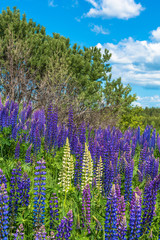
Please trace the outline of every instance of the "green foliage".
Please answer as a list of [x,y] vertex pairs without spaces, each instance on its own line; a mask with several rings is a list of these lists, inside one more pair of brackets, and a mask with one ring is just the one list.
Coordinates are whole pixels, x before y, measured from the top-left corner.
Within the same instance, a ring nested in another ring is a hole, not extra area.
[[120,107],[122,111],[127,110],[128,106],[130,106],[131,103],[136,100],[136,94],[132,95],[130,94],[131,90],[131,88],[129,84],[128,85],[124,87],[121,81],[121,78],[119,78],[115,80],[111,81],[111,78],[107,79],[106,80],[105,87],[103,91],[105,102],[107,106],[112,106],[113,110],[113,111],[117,111]]
[[134,129],[138,127],[139,126],[141,126],[142,131],[144,131],[145,127],[143,124],[144,117],[140,114],[144,111],[143,110],[141,107],[131,107],[127,109],[126,110],[122,115],[121,118],[119,125],[120,129],[123,131],[124,131],[130,127],[130,128],[134,128]]
[[150,108],[146,107],[146,109],[145,107],[142,113],[143,119],[143,123],[146,127],[146,125],[151,125],[159,131],[160,129],[160,122],[159,118],[160,114],[160,108],[156,107],[152,107]]

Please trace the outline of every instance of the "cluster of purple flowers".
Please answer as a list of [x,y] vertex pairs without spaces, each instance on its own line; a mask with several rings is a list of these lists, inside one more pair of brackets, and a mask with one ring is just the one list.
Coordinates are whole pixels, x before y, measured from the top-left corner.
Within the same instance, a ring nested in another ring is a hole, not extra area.
[[154,214],[155,214],[155,207],[157,195],[158,187],[159,189],[160,179],[160,173],[154,180],[147,182],[147,183],[144,190],[143,199],[143,203],[142,212],[143,212],[141,228],[141,235],[146,231],[147,233],[150,229],[150,228]]
[[21,164],[22,163],[18,162],[17,167],[12,170],[12,174],[10,182],[10,191],[9,202],[9,206],[11,221],[13,221],[17,213],[19,204],[19,200],[22,198],[21,191],[22,186],[21,181],[21,175],[22,177],[21,170]]
[[32,143],[27,150],[26,152],[25,161],[26,163],[30,163],[31,161],[31,153]]
[[113,185],[109,194],[106,206],[105,226],[105,240],[111,239],[118,240],[117,222],[117,196],[116,194],[115,185]]
[[130,230],[129,235],[130,233],[129,240],[139,239],[138,238],[140,237],[141,229],[141,210],[142,212],[141,203],[141,192],[133,192],[131,203],[130,210],[130,223],[129,221]]
[[69,210],[68,214],[67,212],[67,217],[69,218],[64,217],[61,221],[61,222],[57,229],[58,233],[56,235],[57,238],[55,239],[59,240],[64,239],[69,240],[71,235],[72,228],[73,222],[73,215],[72,210]]
[[3,182],[0,186],[0,239],[7,240],[8,240],[8,229],[9,225],[8,218],[8,197],[7,192],[5,188],[5,184]]
[[[76,157],[75,164],[74,184],[79,190],[81,183],[82,165],[85,143],[88,142],[89,148],[93,162],[93,175],[92,188],[96,189],[96,171],[101,155],[103,168],[101,178],[102,188],[102,195],[107,198],[105,228],[105,239],[126,239],[127,227],[125,213],[125,206],[130,203],[130,215],[128,231],[129,239],[137,239],[143,234],[150,230],[151,223],[155,214],[155,205],[160,182],[160,178],[158,174],[159,164],[159,159],[155,159],[154,154],[154,150],[157,146],[160,151],[160,139],[159,135],[156,136],[156,130],[148,126],[141,136],[139,127],[135,130],[129,129],[123,133],[114,127],[109,127],[105,129],[100,129],[94,130],[83,122],[77,129],[73,120],[73,111],[70,107],[69,114],[68,125],[62,124],[58,124],[58,110],[53,108],[50,104],[48,108],[47,117],[45,117],[44,109],[35,111],[32,115],[32,108],[31,103],[27,106],[25,102],[22,109],[18,115],[19,105],[8,99],[3,105],[0,98],[0,128],[3,132],[5,127],[10,127],[11,131],[10,137],[14,139],[17,143],[15,150],[15,162],[20,159],[20,150],[21,144],[24,140],[29,147],[26,152],[25,163],[32,163],[31,158],[31,150],[35,155],[40,152],[44,138],[45,149],[49,152],[56,152],[57,148],[63,147],[68,136],[70,143],[71,152]],[[1,238],[7,238],[8,220],[13,228],[19,207],[27,208],[29,204],[30,179],[25,171],[22,175],[21,164],[19,163],[12,170],[9,188],[9,201],[6,190],[7,186],[7,181],[0,168],[0,194]],[[44,226],[45,203],[46,197],[45,179],[46,170],[45,162],[43,159],[37,162],[34,181],[34,227],[36,230],[36,239],[47,238],[47,235]],[[82,204],[82,225],[87,228],[87,233],[91,232],[90,226],[91,218],[91,196],[89,184],[83,189]],[[73,216],[72,211],[69,211],[68,218],[63,218],[57,229],[58,232],[56,237],[59,239],[69,239],[72,228]],[[134,164],[138,164],[133,160],[136,153],[136,148],[138,144],[141,149],[137,172],[139,182],[147,181],[142,198],[140,190],[133,191],[133,172]],[[56,229],[55,221],[59,221],[58,198],[54,193],[49,203],[50,221],[50,230]],[[22,226],[20,226],[15,234],[15,239],[19,238],[23,239]],[[121,196],[120,188],[124,192],[124,196]]]

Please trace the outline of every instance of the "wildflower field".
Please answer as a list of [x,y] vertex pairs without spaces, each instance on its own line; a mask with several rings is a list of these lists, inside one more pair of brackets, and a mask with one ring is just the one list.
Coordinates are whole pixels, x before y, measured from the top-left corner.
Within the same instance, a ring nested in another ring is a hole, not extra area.
[[8,240],[17,239],[56,239],[85,240],[90,239],[95,240],[152,239],[156,240],[160,239],[160,214],[159,210],[160,198],[160,177],[159,170],[160,138],[156,130],[147,125],[143,133],[140,128],[126,130],[123,134],[119,129],[107,127],[106,129],[94,129],[84,122],[78,127],[74,124],[72,111],[70,107],[67,123],[58,122],[58,111],[50,106],[46,115],[44,110],[40,109],[32,112],[32,104],[21,106],[14,102],[7,99],[3,104],[0,100],[0,239]]

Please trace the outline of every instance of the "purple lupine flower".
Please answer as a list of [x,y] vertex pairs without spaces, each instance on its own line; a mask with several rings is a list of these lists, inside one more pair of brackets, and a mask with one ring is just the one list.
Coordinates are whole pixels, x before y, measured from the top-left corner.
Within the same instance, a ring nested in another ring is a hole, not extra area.
[[76,128],[74,125],[74,130],[72,134],[72,139],[70,145],[71,153],[73,154],[77,153],[76,152],[78,141],[78,137],[76,132]]
[[[69,210],[68,214],[67,212],[68,222],[68,231],[71,232],[72,231],[73,219],[73,214],[72,210]],[[70,233],[68,234],[69,236],[70,238]]]
[[111,189],[114,176],[114,172],[112,162],[110,161],[108,165],[106,163],[104,166],[104,177],[103,179],[104,193],[106,197],[109,193]]
[[14,109],[14,104],[15,104],[13,100],[11,100],[10,107],[10,114]]
[[68,134],[66,133],[66,129],[64,124],[63,122],[61,126],[59,126],[58,130],[59,128],[58,135],[58,148],[63,147],[64,146],[66,142],[66,138]]
[[35,133],[37,125],[37,121],[36,123],[35,119],[32,119],[31,124],[29,135],[30,141],[30,143],[34,143],[35,137]]
[[[117,186],[118,185],[120,191],[121,181],[121,175],[119,173],[114,179],[114,184]],[[116,195],[117,193],[117,188],[116,190]],[[118,194],[117,196],[119,196]]]
[[23,240],[24,238],[24,231],[23,224],[20,224],[20,225],[16,231],[16,233],[14,235],[14,240]]
[[2,169],[0,169],[0,186],[3,182],[5,184],[5,188],[7,188],[7,180],[4,174],[3,173]]
[[83,152],[85,148],[86,136],[86,132],[85,123],[82,123],[80,127],[79,128],[79,140],[82,145],[83,148]]
[[10,190],[9,203],[9,207],[10,219],[13,224],[15,217],[17,214],[18,207],[20,198],[21,184],[21,164],[19,161],[17,164],[17,167],[12,170],[12,174],[10,182]]
[[30,187],[31,181],[30,183],[30,178],[28,178],[28,176],[26,172],[24,172],[24,173],[21,180],[20,195],[20,200],[21,198],[20,203],[22,206],[28,206],[29,204],[29,195]]
[[117,201],[121,200],[121,193],[120,189],[119,184],[115,184],[115,189],[117,197]]
[[131,154],[132,158],[134,157],[137,144],[137,138],[134,134],[134,137],[132,139],[132,150]]
[[32,143],[27,150],[26,152],[25,161],[26,163],[30,163],[31,161],[31,156],[30,158],[31,153]]
[[23,105],[23,110],[19,113],[19,117],[23,125],[24,125],[26,118],[26,110],[24,106]]
[[82,203],[82,213],[83,217],[82,221],[83,221],[82,227],[85,227],[86,225],[88,233],[92,232],[90,230],[91,214],[91,198],[90,187],[88,183],[83,190]]
[[152,179],[153,180],[158,174],[159,163],[159,159],[155,159],[153,155],[149,155],[146,159],[145,166],[145,171],[144,169],[145,175],[146,180],[148,177]]
[[126,216],[125,216],[121,219],[118,231],[119,239],[124,240],[126,240],[127,224],[126,221]]
[[141,221],[141,210],[142,212],[141,206],[141,193],[139,193],[140,195],[138,195],[134,190],[132,197],[130,208],[130,218],[129,227],[130,225],[129,234],[129,240],[134,240],[139,238],[140,237]]
[[12,132],[13,130],[17,124],[17,120],[18,116],[19,105],[16,103],[14,103],[14,108],[11,121],[12,128]]
[[63,239],[64,239],[64,235],[66,234],[66,227],[68,220],[67,222],[67,218],[64,217],[61,221],[61,222],[58,227],[57,229],[58,233],[57,232],[56,236],[58,240]]
[[59,216],[58,209],[58,196],[57,198],[56,193],[53,193],[53,197],[51,197],[50,203],[49,208],[50,206],[50,228],[53,229],[54,227],[54,225],[55,221],[59,221],[59,217],[57,216]]
[[118,168],[118,172],[120,176],[125,174],[125,158],[123,153],[119,159]]
[[125,152],[124,153],[125,158],[127,162],[130,162],[131,160],[131,147],[130,143],[126,142],[125,146],[124,147]]
[[53,127],[52,129],[53,121],[53,112],[52,105],[49,105],[47,112],[46,128],[45,133],[45,139],[46,147],[47,145],[50,149],[51,145],[52,135],[52,131]]
[[126,201],[130,201],[132,196],[132,186],[133,172],[134,166],[134,162],[133,160],[129,162],[126,162],[125,171],[125,199]]
[[75,156],[76,156],[75,169],[74,180],[74,184],[75,186],[79,184],[80,186],[81,182],[82,169],[83,155],[83,151],[82,144],[79,142],[78,142],[76,151]]
[[115,189],[115,185],[113,185],[110,192],[108,197],[107,198],[106,210],[105,225],[105,240],[111,239],[118,240],[117,222],[117,198]]
[[154,129],[154,132],[153,130],[152,136],[150,140],[150,148],[151,148],[155,149],[156,135],[156,129]]
[[30,102],[27,107],[26,114],[26,120],[31,117],[32,111],[32,106],[31,102]]
[[35,194],[34,201],[34,214],[33,212],[34,224],[35,228],[39,228],[42,224],[43,225],[44,220],[45,204],[45,192],[46,188],[44,187],[46,178],[42,176],[46,174],[47,173],[43,170],[47,167],[45,165],[46,163],[43,159],[39,161],[37,161],[37,165],[39,165],[34,168],[37,170],[39,170],[35,172],[36,177],[34,179],[34,186],[35,184],[34,191],[35,189],[34,196]]
[[45,129],[45,125],[46,121],[45,116],[45,111],[43,108],[41,111],[40,109],[39,116],[39,126],[40,136],[43,137],[44,137]]
[[18,142],[15,149],[15,159],[19,159],[20,151],[20,145],[19,140]]
[[[58,109],[56,108],[53,113],[53,117],[52,128],[52,138],[51,142],[53,142],[50,144],[54,145],[54,149],[57,145],[58,143],[58,126],[57,128],[58,120]],[[52,146],[51,147],[52,149]]]
[[103,168],[103,179],[102,177],[103,185],[103,192],[106,197],[109,193],[111,189],[114,176],[114,171],[111,159],[111,154],[112,150],[111,147],[111,143],[109,140],[103,150],[102,154]]
[[15,126],[12,131],[12,138],[16,141],[17,138],[18,126]]
[[0,239],[6,240],[8,239],[7,235],[8,237],[8,229],[7,231],[9,223],[8,220],[8,198],[7,191],[5,189],[5,185],[3,182],[0,186]]
[[142,219],[141,232],[141,236],[147,229],[147,233],[150,229],[151,223],[154,215],[155,213],[155,207],[157,195],[157,191],[159,187],[160,181],[160,173],[155,179],[149,182],[147,182],[145,187],[143,199],[143,214]]
[[73,219],[73,215],[72,210],[69,210],[68,214],[67,215],[68,218],[64,217],[61,221],[61,222],[57,229],[58,233],[56,235],[57,238],[55,239],[59,240],[64,239],[69,240],[71,235],[71,233],[70,233],[72,230]]
[[2,130],[6,125],[6,110],[4,106],[1,112],[2,126]]
[[118,184],[116,184],[115,187],[115,189],[117,197],[117,225],[118,235],[119,239],[126,239],[126,232],[127,228],[125,216],[125,205],[124,196],[121,196],[120,189]]
[[155,159],[154,162],[152,172],[152,180],[158,175],[159,163],[159,158]]

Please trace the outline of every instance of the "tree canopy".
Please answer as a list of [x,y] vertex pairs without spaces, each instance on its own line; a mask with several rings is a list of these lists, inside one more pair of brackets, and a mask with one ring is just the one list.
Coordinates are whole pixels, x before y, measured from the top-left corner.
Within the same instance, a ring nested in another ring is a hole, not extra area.
[[57,33],[53,33],[53,36],[46,35],[45,27],[35,23],[31,19],[27,22],[25,14],[21,15],[19,10],[15,7],[11,10],[7,6],[7,11],[3,10],[0,16],[0,82],[2,95],[5,97],[9,95],[12,100],[20,102],[23,101],[27,102],[32,101],[35,108],[44,106],[46,109],[51,102],[55,107],[57,105],[63,116],[71,104],[76,115],[81,116],[87,113],[92,117],[92,111],[105,112],[110,109],[116,113],[129,107],[134,100],[136,96],[130,94],[131,88],[129,85],[124,87],[119,77],[117,80],[111,80],[111,67],[109,63],[111,55],[106,48],[103,55],[98,47],[82,48],[75,43],[72,47],[69,39]]

